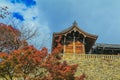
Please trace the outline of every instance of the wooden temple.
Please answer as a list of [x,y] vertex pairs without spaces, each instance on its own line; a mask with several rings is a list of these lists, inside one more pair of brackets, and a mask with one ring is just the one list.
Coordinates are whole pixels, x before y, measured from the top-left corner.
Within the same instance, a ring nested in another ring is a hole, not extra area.
[[88,33],[79,28],[79,27],[75,21],[72,26],[67,29],[60,32],[54,33],[53,32],[52,47],[52,51],[56,46],[57,48],[60,44],[61,46],[60,52],[63,53],[79,54],[86,54],[90,53],[95,42],[98,37],[98,36],[91,34]]
[[52,50],[57,47],[60,48],[60,52],[63,53],[79,54],[109,54],[107,55],[116,54],[120,54],[120,44],[107,44],[99,43],[95,43],[98,37],[97,35],[94,35],[86,32],[79,28],[79,27],[75,21],[72,26],[67,29],[64,30],[60,32],[54,33],[53,32],[52,45]]

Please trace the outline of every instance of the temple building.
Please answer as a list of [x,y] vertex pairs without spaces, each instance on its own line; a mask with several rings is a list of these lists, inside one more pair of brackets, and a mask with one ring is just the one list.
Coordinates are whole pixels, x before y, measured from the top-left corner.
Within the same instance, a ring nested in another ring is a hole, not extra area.
[[53,33],[52,44],[52,50],[57,47],[60,47],[60,52],[63,53],[78,54],[119,54],[120,52],[120,45],[110,44],[95,43],[98,37],[97,35],[94,35],[86,32],[79,28],[79,27],[75,21],[72,26],[67,29],[60,32]]
[[55,41],[58,40],[61,35],[60,43],[62,47],[61,52],[62,53],[70,53],[83,54],[88,53],[92,50],[92,46],[93,46],[98,36],[91,34],[88,33],[84,31],[79,28],[76,22],[74,22],[72,26],[67,29],[57,33],[53,33],[53,37],[52,48],[53,50],[57,45],[58,47],[58,43]]

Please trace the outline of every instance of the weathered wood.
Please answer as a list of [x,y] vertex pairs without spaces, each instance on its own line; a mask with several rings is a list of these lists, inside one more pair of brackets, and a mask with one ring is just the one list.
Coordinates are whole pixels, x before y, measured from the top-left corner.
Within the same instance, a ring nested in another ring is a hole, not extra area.
[[[74,43],[75,44],[75,48],[76,54],[81,54],[85,53],[84,49],[85,50],[84,44],[78,41]],[[73,43],[69,43],[71,44],[66,45],[65,51],[66,49],[65,53],[72,53],[73,55],[74,51],[73,48],[74,50],[73,46],[74,46]]]

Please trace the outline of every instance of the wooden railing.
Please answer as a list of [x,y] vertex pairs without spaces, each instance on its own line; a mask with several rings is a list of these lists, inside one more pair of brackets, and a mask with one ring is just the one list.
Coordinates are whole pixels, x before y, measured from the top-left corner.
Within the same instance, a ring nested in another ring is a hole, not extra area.
[[104,55],[100,54],[102,55],[98,54],[63,54],[62,57],[63,55],[63,59],[69,59],[67,60],[78,59],[120,59],[120,55]]

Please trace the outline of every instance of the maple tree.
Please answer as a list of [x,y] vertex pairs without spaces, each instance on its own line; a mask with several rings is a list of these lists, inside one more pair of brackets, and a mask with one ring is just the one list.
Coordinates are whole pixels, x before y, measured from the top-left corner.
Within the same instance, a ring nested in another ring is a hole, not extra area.
[[39,75],[41,73],[38,73],[38,71],[40,68],[40,66],[44,58],[46,57],[47,53],[47,49],[45,48],[41,49],[43,50],[38,50],[36,49],[32,46],[26,46],[22,48],[17,50],[12,51],[10,54],[4,53],[0,53],[0,58],[2,61],[0,63],[0,76],[6,79],[7,80],[13,80],[13,77],[23,77],[24,79],[25,80],[27,79],[25,78],[30,78],[26,76],[29,76],[31,74],[35,76]]
[[[62,49],[60,48],[58,48],[59,46],[55,48],[52,52],[53,53],[49,54],[48,53],[46,48],[41,49],[43,50],[38,50],[32,46],[23,46],[25,47],[15,50],[11,51],[11,53],[9,54],[5,53],[1,53],[0,58],[3,60],[0,63],[1,66],[2,64],[2,67],[0,67],[1,72],[3,72],[2,69],[3,71],[4,69],[4,73],[0,73],[0,76],[6,79],[6,80],[13,80],[13,76],[15,79],[15,77],[19,78],[21,77],[25,80],[29,79],[30,80],[83,80],[85,76],[83,75],[79,77],[75,77],[75,73],[77,69],[77,65],[70,65],[65,61],[61,61],[61,56],[59,52],[59,49]],[[9,76],[9,79],[7,79],[7,77],[5,76]]]
[[22,46],[25,42],[26,41],[21,41],[20,39],[20,35],[21,35],[20,31],[16,29],[11,26],[10,26],[0,23],[0,52],[10,52],[8,51],[17,49]]
[[45,48],[41,49],[43,50],[38,50],[36,49],[32,46],[27,46],[23,48],[22,49],[13,51],[12,55],[16,56],[18,58],[16,58],[19,64],[17,67],[17,72],[18,70],[17,74],[20,74],[17,76],[21,76],[20,75],[24,77],[24,79],[28,78],[30,77],[26,77],[31,74],[35,76],[39,75],[41,72],[39,74],[38,71],[40,68],[40,66],[44,58],[46,57],[47,53],[47,49]]

